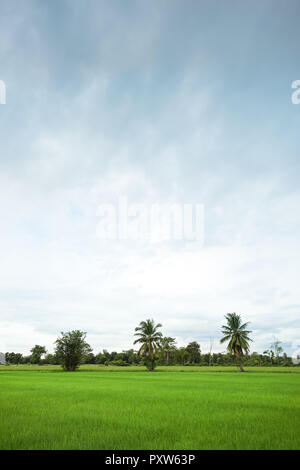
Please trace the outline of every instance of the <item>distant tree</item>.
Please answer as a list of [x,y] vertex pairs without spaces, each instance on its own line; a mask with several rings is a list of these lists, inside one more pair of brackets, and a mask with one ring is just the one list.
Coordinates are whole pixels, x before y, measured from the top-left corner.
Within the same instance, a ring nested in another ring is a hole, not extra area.
[[144,356],[145,364],[149,371],[153,371],[156,365],[155,362],[155,353],[159,350],[162,337],[162,333],[157,330],[163,326],[159,323],[155,325],[154,320],[146,319],[148,320],[140,322],[139,326],[135,328],[135,336],[139,337],[134,342],[134,344],[140,343],[141,345],[138,354]]
[[138,364],[140,361],[140,359],[137,353],[134,349],[129,349],[131,350],[126,350],[122,352],[122,356],[121,359],[126,362],[130,364]]
[[170,358],[170,354],[176,350],[176,345],[175,347],[176,340],[175,338],[169,337],[163,337],[160,342],[160,348],[164,357],[164,361],[166,365],[169,365]]
[[106,350],[102,350],[104,351],[97,354],[96,353],[95,359],[95,363],[104,365],[103,364],[107,365],[110,363],[114,363],[117,361],[123,361],[124,363],[131,364],[139,364],[141,360],[140,356],[138,354],[134,349],[129,349],[131,350],[126,350],[119,353],[114,352],[110,353]]
[[201,360],[201,352],[199,342],[198,344],[195,340],[187,345],[186,350],[189,354],[190,358],[190,362],[198,364]]
[[111,358],[110,353],[108,351],[104,349],[102,353],[101,352],[96,355],[95,358],[95,363],[99,364],[103,364],[107,363],[108,364]]
[[84,363],[87,364],[95,364],[95,355],[91,352],[87,354],[84,360]]
[[104,361],[104,363],[106,363],[110,361],[111,359],[111,355],[105,348],[103,351]]
[[45,357],[43,361],[43,364],[52,365],[58,364],[59,362],[57,357],[56,356],[56,355],[48,353]]
[[30,364],[31,356],[29,355],[27,356],[23,356],[22,360],[22,364]]
[[23,362],[24,359],[22,354],[20,353],[8,352],[6,353],[5,354],[5,359],[6,363],[12,364],[16,364],[17,365]]
[[272,349],[268,350],[270,349],[266,350],[262,353],[268,358],[268,363],[271,363],[272,366],[274,362],[274,358],[275,356],[273,351]]
[[104,364],[105,360],[106,360],[104,354],[100,352],[101,353],[96,354],[95,359],[95,363],[98,364]]
[[287,354],[285,353],[283,353],[282,362],[283,365],[286,366],[292,366],[293,364],[292,358],[287,356]]
[[34,364],[41,364],[41,360],[42,356],[43,355],[47,353],[46,349],[44,346],[36,345],[30,350],[31,354],[31,363]]
[[23,355],[21,353],[17,353],[16,352],[15,357],[14,363],[18,365],[21,363],[22,363],[23,359]]
[[86,337],[86,333],[79,330],[74,330],[66,333],[62,332],[60,337],[55,341],[56,347],[55,352],[64,370],[69,371],[75,371],[84,360],[85,358],[92,350],[89,344],[85,341]]
[[189,360],[190,356],[188,352],[185,347],[181,347],[176,350],[176,358],[178,363],[182,365],[186,365],[186,364]]
[[118,353],[116,351],[112,351],[110,354],[110,361],[114,361],[117,357]]
[[244,371],[242,363],[242,358],[244,354],[248,354],[250,348],[248,343],[252,340],[248,335],[252,332],[246,329],[249,323],[242,324],[241,316],[234,313],[228,313],[225,317],[227,321],[227,324],[222,326],[222,332],[225,336],[219,341],[222,343],[229,341],[227,348],[228,352],[234,355],[236,362],[239,367],[241,372],[245,372]]
[[6,363],[10,364],[14,364],[15,358],[15,353],[13,352],[6,352],[5,355],[5,359]]
[[271,351],[273,351],[274,352],[275,360],[277,364],[280,364],[280,354],[283,353],[283,348],[279,345],[282,344],[280,340],[279,342],[278,338],[277,340],[274,340],[270,347]]

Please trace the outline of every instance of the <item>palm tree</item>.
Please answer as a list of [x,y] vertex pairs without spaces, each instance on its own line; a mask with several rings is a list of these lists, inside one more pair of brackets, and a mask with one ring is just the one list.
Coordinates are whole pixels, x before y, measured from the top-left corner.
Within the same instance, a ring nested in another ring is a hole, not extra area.
[[141,343],[141,346],[138,352],[139,354],[144,356],[145,358],[146,365],[149,371],[153,371],[155,367],[155,353],[160,347],[162,337],[162,333],[157,329],[163,326],[159,323],[155,325],[154,320],[146,319],[148,320],[140,322],[139,326],[135,328],[136,333],[134,335],[139,337],[134,342],[134,344]]
[[242,361],[242,357],[244,353],[248,353],[250,348],[248,342],[253,340],[247,336],[252,332],[246,329],[249,323],[242,324],[241,316],[234,313],[228,313],[225,317],[227,321],[227,325],[222,325],[222,332],[225,336],[220,340],[220,343],[223,343],[229,340],[227,348],[228,352],[235,356],[236,362],[239,367],[241,372],[244,372]]

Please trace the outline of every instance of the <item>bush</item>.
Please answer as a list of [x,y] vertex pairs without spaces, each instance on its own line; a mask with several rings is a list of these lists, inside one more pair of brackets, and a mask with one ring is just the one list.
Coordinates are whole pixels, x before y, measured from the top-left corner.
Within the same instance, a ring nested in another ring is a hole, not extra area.
[[123,360],[119,359],[114,361],[113,361],[109,364],[116,366],[129,366],[130,364]]

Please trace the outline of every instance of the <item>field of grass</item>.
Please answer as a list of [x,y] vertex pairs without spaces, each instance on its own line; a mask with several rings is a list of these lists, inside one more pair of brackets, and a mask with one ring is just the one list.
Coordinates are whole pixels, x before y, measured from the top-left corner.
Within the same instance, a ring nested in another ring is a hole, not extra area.
[[[196,365],[188,366],[179,366],[159,366],[155,369],[155,373],[160,372],[234,372],[239,373],[237,366],[194,366]],[[147,371],[146,366],[108,366],[93,364],[80,365],[80,372],[122,372],[143,372]],[[63,372],[61,366],[57,365],[41,365],[43,366],[28,364],[23,365],[0,365],[0,371],[28,371],[51,372],[49,371],[58,372]],[[245,367],[246,372],[254,372],[258,373],[260,372],[267,373],[271,372],[284,373],[300,373],[300,366],[288,367],[269,366],[267,367]]]
[[160,449],[300,449],[300,368],[282,368],[282,373],[277,369],[248,368],[249,373],[241,374],[230,368],[190,368],[193,372],[200,371],[204,373],[182,373],[179,368],[158,368],[158,373],[145,372],[141,367],[122,368],[83,366],[79,372],[71,373],[61,371],[55,366],[1,366],[0,371],[0,449]]

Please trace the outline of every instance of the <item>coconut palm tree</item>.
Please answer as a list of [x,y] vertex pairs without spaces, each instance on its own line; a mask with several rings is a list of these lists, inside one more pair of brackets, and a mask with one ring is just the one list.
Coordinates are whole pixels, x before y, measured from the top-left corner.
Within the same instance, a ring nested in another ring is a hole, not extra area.
[[239,367],[241,372],[244,372],[242,361],[242,356],[248,353],[250,348],[248,342],[253,340],[247,336],[252,332],[246,329],[249,323],[242,324],[241,316],[234,313],[228,313],[225,317],[227,321],[227,325],[222,325],[222,332],[224,336],[220,341],[221,344],[229,340],[227,347],[228,352],[235,356],[236,362]]
[[163,326],[159,323],[155,325],[154,319],[148,319],[145,321],[140,322],[139,326],[135,328],[135,336],[139,336],[134,342],[134,344],[141,343],[141,346],[138,352],[139,354],[144,356],[146,365],[149,371],[153,371],[155,367],[155,353],[159,350],[162,337],[162,333],[157,330]]

